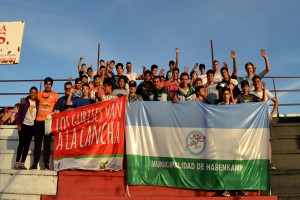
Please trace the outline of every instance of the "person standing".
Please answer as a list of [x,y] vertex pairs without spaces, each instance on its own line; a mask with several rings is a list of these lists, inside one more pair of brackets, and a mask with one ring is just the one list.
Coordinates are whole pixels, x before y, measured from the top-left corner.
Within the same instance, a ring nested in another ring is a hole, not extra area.
[[59,97],[57,93],[51,90],[53,85],[53,79],[49,77],[47,77],[44,81],[44,91],[38,92],[37,100],[39,100],[38,109],[38,111],[34,125],[34,160],[32,165],[30,169],[37,169],[37,165],[39,161],[40,157],[42,143],[44,140],[44,169],[49,169],[49,162],[51,151],[51,134],[47,135],[45,135],[45,122],[47,115],[51,114],[53,112],[54,108],[55,105],[58,100]]
[[[31,87],[29,95],[25,100],[25,103],[21,104],[19,109],[18,112],[18,125],[19,143],[17,151],[16,162],[14,166],[14,169],[22,169],[27,170],[24,163],[25,163],[28,153],[29,148],[34,132],[34,122],[36,118],[38,107],[38,103],[37,99],[38,89],[35,87]],[[20,164],[20,160],[21,158],[21,163]],[[21,157],[22,155],[22,160]]]

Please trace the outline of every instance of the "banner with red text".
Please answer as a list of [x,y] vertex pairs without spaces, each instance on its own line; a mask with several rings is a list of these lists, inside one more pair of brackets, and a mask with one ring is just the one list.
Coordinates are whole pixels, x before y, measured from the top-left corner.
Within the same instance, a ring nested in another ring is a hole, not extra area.
[[16,21],[14,22],[0,22],[0,64],[18,64],[20,59],[20,55],[22,44],[25,21]]
[[119,98],[74,109],[58,113],[52,115],[52,132],[54,135],[54,169],[58,171],[66,169],[77,169],[92,170],[96,171],[101,170],[121,170],[123,165],[124,147],[125,112],[126,106],[126,96]]

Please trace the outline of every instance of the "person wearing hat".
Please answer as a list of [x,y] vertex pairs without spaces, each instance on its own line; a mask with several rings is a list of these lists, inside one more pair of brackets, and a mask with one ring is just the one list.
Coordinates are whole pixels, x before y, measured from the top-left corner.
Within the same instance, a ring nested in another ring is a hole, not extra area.
[[143,99],[141,95],[137,95],[136,93],[137,85],[135,81],[133,80],[132,79],[129,83],[129,89],[128,102],[141,101],[143,101]]

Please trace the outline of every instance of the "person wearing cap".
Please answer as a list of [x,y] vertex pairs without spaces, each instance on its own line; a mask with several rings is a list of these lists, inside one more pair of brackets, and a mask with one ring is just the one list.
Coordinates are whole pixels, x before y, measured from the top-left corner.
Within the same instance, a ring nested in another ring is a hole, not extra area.
[[180,80],[181,82],[175,94],[175,97],[171,100],[175,103],[180,102],[178,101],[183,101],[194,100],[196,97],[194,88],[189,84],[189,77],[188,73],[185,73],[185,72],[180,75]]
[[128,102],[140,101],[143,101],[143,99],[141,95],[137,95],[136,93],[137,85],[135,81],[133,80],[129,82],[129,91],[128,100],[127,98]]
[[220,104],[224,101],[223,98],[223,93],[224,89],[227,89],[228,87],[228,85],[224,82],[220,82],[216,87],[216,88],[218,91],[218,96],[219,98],[213,103],[216,104]]
[[260,98],[254,95],[249,93],[249,82],[247,80],[243,80],[241,83],[242,91],[242,93],[237,95],[237,96],[234,101],[236,102],[234,103],[244,103],[256,102],[260,102],[264,101]]
[[214,104],[215,102],[219,97],[219,93],[216,87],[217,87],[218,83],[214,82],[214,74],[215,76],[214,70],[211,70],[211,69],[206,72],[207,76],[207,83],[205,85],[207,97],[207,99],[209,103],[210,104]]

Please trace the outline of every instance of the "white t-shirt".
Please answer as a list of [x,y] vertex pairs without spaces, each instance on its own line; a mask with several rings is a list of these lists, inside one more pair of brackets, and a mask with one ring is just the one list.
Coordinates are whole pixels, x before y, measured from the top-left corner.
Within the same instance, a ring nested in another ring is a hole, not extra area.
[[[263,91],[259,92],[257,92],[254,90],[249,93],[253,94],[258,97],[262,99],[263,97]],[[266,94],[266,95],[268,99],[269,100],[273,98],[273,95],[267,90],[265,90]]]
[[135,82],[138,77],[137,73],[133,72],[129,73],[131,74],[126,73],[125,75],[128,77],[129,81],[134,80]]
[[207,75],[206,74],[202,75],[201,74],[197,76],[199,77],[197,78],[201,78],[202,79],[202,83],[203,85],[207,83]]
[[222,81],[223,78],[221,74],[219,73],[215,73],[214,76],[214,82],[218,82],[218,83]]
[[34,125],[34,121],[36,117],[37,111],[36,107],[36,103],[35,101],[31,101],[29,98],[29,101],[30,105],[26,113],[23,123],[24,124],[28,126],[32,126]]

